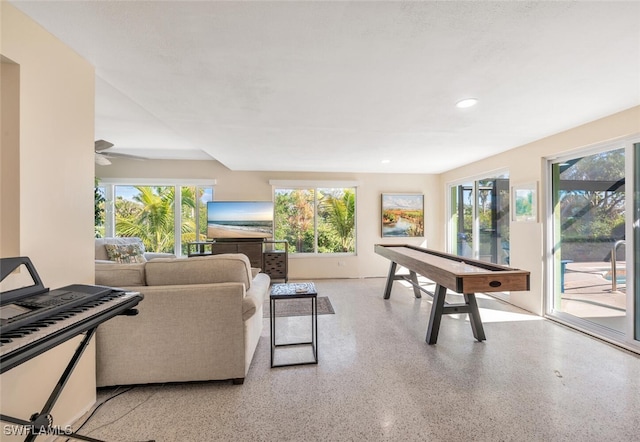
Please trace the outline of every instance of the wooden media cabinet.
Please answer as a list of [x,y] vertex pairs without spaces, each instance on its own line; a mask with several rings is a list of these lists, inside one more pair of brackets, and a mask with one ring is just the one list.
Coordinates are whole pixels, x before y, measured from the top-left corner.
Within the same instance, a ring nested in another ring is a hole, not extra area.
[[[287,241],[271,240],[250,241],[244,240],[226,240],[222,241],[193,242],[188,244],[188,256],[203,256],[230,253],[240,253],[244,254],[248,257],[252,267],[259,268],[273,279],[283,279],[286,283],[288,280],[288,245]],[[284,250],[275,249],[279,243],[284,245]]]

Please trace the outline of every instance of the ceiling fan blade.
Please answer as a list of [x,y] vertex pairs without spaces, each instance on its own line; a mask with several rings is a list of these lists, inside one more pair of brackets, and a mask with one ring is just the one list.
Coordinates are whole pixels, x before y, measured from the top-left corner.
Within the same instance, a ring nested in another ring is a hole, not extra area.
[[95,163],[101,166],[107,166],[112,164],[110,160],[103,155],[98,153],[96,153],[95,156]]
[[124,158],[136,160],[145,160],[149,158],[129,154],[114,152],[108,152],[106,151],[114,146],[114,144],[102,139],[100,140],[96,140],[95,143],[96,163],[102,165],[107,165],[112,163],[107,158]]
[[100,154],[108,158],[123,158],[137,160],[147,160],[148,158],[135,155],[121,153],[113,152],[105,152]]
[[95,141],[95,151],[98,152],[108,149],[114,146],[114,144],[104,140],[99,140]]

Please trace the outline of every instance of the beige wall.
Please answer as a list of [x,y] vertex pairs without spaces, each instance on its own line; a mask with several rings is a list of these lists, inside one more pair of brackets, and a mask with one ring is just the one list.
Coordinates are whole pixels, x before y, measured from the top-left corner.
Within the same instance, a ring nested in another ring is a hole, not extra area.
[[0,256],[17,256],[19,251],[20,216],[19,205],[20,198],[19,151],[19,77],[20,71],[19,66],[7,59],[0,59],[0,142],[2,147],[0,151],[0,191],[2,195],[0,202]]
[[443,196],[448,184],[469,177],[475,177],[497,169],[509,169],[510,185],[535,182],[539,184],[540,221],[536,223],[510,223],[510,266],[531,271],[531,292],[512,292],[509,297],[509,302],[534,313],[543,315],[544,260],[543,222],[547,216],[544,196],[548,190],[543,175],[547,159],[578,149],[618,138],[640,134],[640,106],[633,108],[543,139],[469,165],[442,174],[440,182]]
[[[1,200],[12,200],[10,210],[19,210],[19,231],[10,223],[5,226],[3,214],[1,235],[10,235],[14,241],[10,248],[0,250],[1,257],[13,256],[17,253],[31,257],[46,286],[54,288],[73,283],[93,283],[93,189],[94,73],[92,66],[7,2],[3,0],[0,4],[1,36],[0,56],[19,67],[19,106],[2,107],[2,121],[15,120],[19,121],[19,134],[15,133],[16,126],[8,126],[14,133],[2,135],[3,165],[18,169],[13,183],[1,187]],[[26,418],[43,406],[43,393],[52,390],[61,372],[60,368],[68,361],[77,343],[71,342],[3,374],[0,379],[1,413]],[[54,417],[56,425],[65,425],[95,403],[95,375],[92,366],[96,352],[90,349],[65,394],[55,409]],[[19,144],[19,155],[7,155],[9,164],[5,164],[4,141],[8,138]],[[8,118],[4,112],[13,113]]]
[[[19,136],[20,150],[19,164],[20,172],[20,253],[32,259],[45,283],[53,287],[71,283],[91,283],[93,279],[92,221],[93,217],[92,187],[93,183],[94,75],[93,67],[8,3],[2,1],[2,55],[20,66],[20,132]],[[2,188],[3,193],[13,194],[16,189]]]
[[358,255],[351,257],[295,257],[290,260],[290,278],[369,277],[386,275],[389,262],[373,253],[373,244],[399,242],[380,238],[380,194],[384,192],[422,192],[425,196],[425,238],[401,241],[444,251],[447,225],[445,210],[448,185],[470,177],[476,177],[498,170],[509,170],[511,185],[538,181],[540,196],[540,223],[510,223],[510,265],[531,271],[531,290],[527,292],[513,292],[507,297],[509,302],[539,315],[543,314],[544,265],[543,258],[543,220],[546,216],[542,196],[547,190],[542,178],[545,158],[608,140],[640,133],[640,106],[508,151],[503,153],[439,175],[318,173],[258,172],[235,172],[214,161],[145,161],[143,169],[138,161],[115,160],[112,166],[96,166],[96,176],[111,178],[163,178],[216,179],[215,198],[229,200],[272,199],[272,190],[268,180],[354,180],[359,182],[357,211]]
[[[357,256],[317,257],[301,256],[291,257],[289,261],[289,274],[291,279],[326,278],[354,278],[378,276],[386,276],[389,264],[387,260],[375,254],[373,250],[376,243],[406,243],[418,245],[427,245],[432,248],[441,249],[443,245],[442,230],[442,199],[440,195],[438,177],[434,175],[406,174],[309,173],[273,172],[243,172],[231,171],[216,161],[136,161],[116,159],[111,166],[96,166],[96,175],[101,178],[136,178],[215,179],[217,183],[214,190],[214,198],[221,200],[272,200],[274,195],[269,180],[312,180],[357,181],[359,185],[357,191]],[[411,238],[395,240],[381,237],[381,195],[383,193],[423,193],[425,197],[425,238]]]

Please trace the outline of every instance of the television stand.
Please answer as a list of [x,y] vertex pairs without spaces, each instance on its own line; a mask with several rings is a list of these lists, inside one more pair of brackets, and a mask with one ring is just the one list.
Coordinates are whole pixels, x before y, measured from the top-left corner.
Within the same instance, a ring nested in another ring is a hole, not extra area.
[[220,243],[229,242],[257,242],[261,243],[267,240],[266,238],[261,237],[257,238],[253,238],[249,237],[250,238],[217,238],[212,241]]
[[188,244],[188,257],[199,256],[205,256],[229,253],[241,253],[246,255],[249,259],[251,267],[262,268],[262,252],[264,240],[259,240],[247,241],[246,239],[234,240],[230,238],[220,241],[216,240],[209,242],[194,242]]
[[[288,280],[288,242],[281,240],[248,239],[244,238],[236,239],[229,238],[221,240],[192,242],[188,243],[188,257],[214,255],[228,253],[240,253],[244,254],[248,257],[252,267],[259,268],[273,279],[283,279],[286,283]],[[275,249],[277,244],[284,244],[284,250]]]

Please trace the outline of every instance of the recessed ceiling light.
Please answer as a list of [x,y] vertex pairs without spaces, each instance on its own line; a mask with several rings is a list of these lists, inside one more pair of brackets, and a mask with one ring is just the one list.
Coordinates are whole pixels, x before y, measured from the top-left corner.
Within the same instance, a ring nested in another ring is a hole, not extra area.
[[390,160],[388,159],[385,159],[381,160],[382,165],[383,164],[387,164],[390,163]]
[[456,103],[456,107],[461,108],[466,108],[471,107],[477,104],[478,100],[479,99],[473,98],[468,98],[460,100]]

